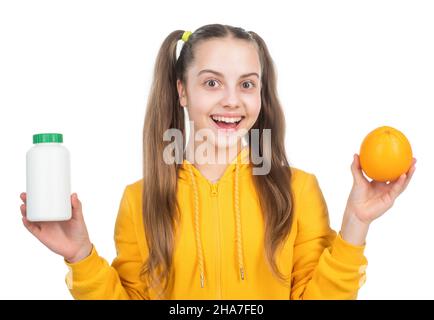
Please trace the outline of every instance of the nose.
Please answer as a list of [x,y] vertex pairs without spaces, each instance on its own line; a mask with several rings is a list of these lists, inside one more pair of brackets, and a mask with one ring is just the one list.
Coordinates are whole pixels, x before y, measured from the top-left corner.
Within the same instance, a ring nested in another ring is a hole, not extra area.
[[225,91],[222,100],[222,105],[225,107],[232,108],[236,108],[240,107],[241,102],[239,97],[239,93],[237,90],[237,88],[233,88],[228,86]]

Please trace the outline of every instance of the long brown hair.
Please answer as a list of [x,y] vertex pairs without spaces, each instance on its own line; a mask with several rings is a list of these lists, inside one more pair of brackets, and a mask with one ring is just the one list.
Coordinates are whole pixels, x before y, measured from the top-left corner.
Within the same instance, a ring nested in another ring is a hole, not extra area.
[[[280,280],[287,281],[286,277],[279,271],[275,261],[275,252],[289,234],[292,222],[292,201],[290,181],[291,176],[284,146],[285,126],[284,114],[278,98],[276,84],[277,80],[272,59],[262,38],[254,32],[227,25],[210,24],[201,27],[193,32],[183,46],[178,59],[176,59],[176,46],[185,31],[177,30],[169,34],[162,44],[156,59],[153,80],[147,104],[143,133],[143,214],[144,226],[149,255],[143,266],[141,275],[146,277],[149,287],[162,286],[160,294],[166,292],[170,284],[170,279],[173,269],[174,234],[176,225],[179,221],[179,206],[176,196],[179,164],[168,165],[163,160],[163,151],[169,142],[163,140],[163,134],[168,129],[177,129],[181,131],[185,142],[184,111],[180,104],[176,83],[179,78],[186,87],[186,70],[194,59],[194,49],[199,42],[215,38],[231,37],[253,43],[257,48],[262,70],[261,109],[257,120],[251,129],[259,129],[259,145],[252,151],[263,157],[264,161],[271,161],[268,175],[253,175],[265,222],[265,235],[264,244],[266,257],[272,271]],[[265,145],[268,141],[262,137],[264,129],[272,129],[271,147]],[[176,145],[178,154],[184,154],[185,143]],[[271,149],[271,155],[264,154]]]

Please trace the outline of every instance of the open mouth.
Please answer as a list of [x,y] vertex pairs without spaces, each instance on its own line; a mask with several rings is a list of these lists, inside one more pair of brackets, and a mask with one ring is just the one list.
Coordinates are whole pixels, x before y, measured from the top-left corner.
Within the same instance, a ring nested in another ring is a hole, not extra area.
[[241,116],[227,117],[212,115],[211,118],[217,126],[218,128],[223,129],[237,129],[242,121],[245,117],[246,116]]

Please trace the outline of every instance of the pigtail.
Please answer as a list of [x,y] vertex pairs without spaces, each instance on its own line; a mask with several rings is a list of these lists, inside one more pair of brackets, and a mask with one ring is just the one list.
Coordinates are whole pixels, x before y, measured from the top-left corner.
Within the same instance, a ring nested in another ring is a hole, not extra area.
[[[284,113],[278,98],[277,89],[277,78],[273,61],[266,45],[262,38],[254,32],[249,32],[257,44],[262,68],[261,110],[257,121],[252,129],[259,129],[259,146],[252,145],[252,152],[263,158],[265,163],[260,166],[266,166],[270,168],[268,175],[254,175],[254,182],[260,196],[260,201],[263,211],[265,223],[265,253],[270,266],[273,272],[281,280],[286,282],[290,279],[280,272],[276,263],[275,255],[279,247],[289,235],[292,223],[292,203],[293,203],[290,183],[291,177],[291,173],[287,159],[284,142],[285,134],[285,122]],[[265,139],[266,129],[269,129],[271,133],[271,139]]]
[[[163,151],[170,142],[162,140],[167,129],[179,129],[185,136],[184,119],[184,112],[180,105],[176,87],[176,48],[183,31],[179,30],[173,32],[164,40],[156,58],[152,86],[148,100],[143,131],[143,157],[144,161],[143,172],[143,219],[149,255],[142,269],[142,274],[147,280],[149,288],[156,288],[161,285],[162,289],[158,295],[162,296],[169,286],[169,279],[172,272],[172,254],[174,247],[174,235],[175,225],[178,221],[176,193],[177,183],[177,163],[167,164],[163,158]],[[183,145],[177,145],[182,154]]]

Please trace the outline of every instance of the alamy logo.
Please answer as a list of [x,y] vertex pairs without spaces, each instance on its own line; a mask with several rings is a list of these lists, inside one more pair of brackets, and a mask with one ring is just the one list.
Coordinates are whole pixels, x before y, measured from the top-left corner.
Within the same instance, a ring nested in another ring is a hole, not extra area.
[[[262,130],[262,155],[259,154],[261,137],[259,129],[251,129],[250,132],[245,129],[240,129],[232,134],[228,134],[220,131],[216,134],[213,130],[207,128],[201,129],[195,132],[194,129],[193,121],[190,121],[190,127],[192,131],[189,136],[194,139],[195,151],[187,150],[188,159],[193,159],[194,162],[200,164],[224,164],[227,160],[227,154],[221,151],[217,156],[215,153],[215,147],[208,141],[213,141],[225,146],[230,147],[237,144],[238,139],[245,139],[248,144],[250,141],[250,157],[243,159],[241,163],[249,163],[249,161],[256,165],[253,169],[253,175],[265,175],[269,173],[271,168],[271,129],[266,129]],[[166,164],[171,164],[175,163],[180,164],[183,162],[183,156],[182,147],[184,144],[182,132],[178,129],[167,129],[163,135],[163,141],[170,142],[163,151],[163,159]],[[221,149],[226,151],[226,148]]]

